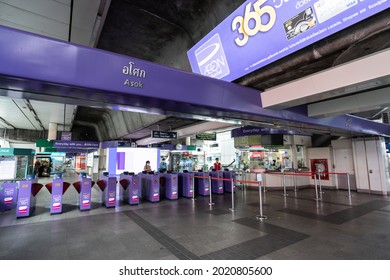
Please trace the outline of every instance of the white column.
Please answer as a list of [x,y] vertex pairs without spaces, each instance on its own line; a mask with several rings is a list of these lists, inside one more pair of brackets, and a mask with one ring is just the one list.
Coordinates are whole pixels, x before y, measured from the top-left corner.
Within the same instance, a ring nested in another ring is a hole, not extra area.
[[49,123],[48,140],[56,140],[57,134],[57,128],[58,124],[56,123],[49,122],[51,123]]

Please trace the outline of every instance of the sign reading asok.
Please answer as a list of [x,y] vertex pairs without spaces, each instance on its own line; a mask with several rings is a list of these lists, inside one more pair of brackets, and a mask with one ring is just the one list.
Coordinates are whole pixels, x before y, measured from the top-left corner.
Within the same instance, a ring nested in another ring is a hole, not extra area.
[[311,44],[335,33],[390,7],[390,0],[334,0],[330,1],[322,0],[248,0],[243,4],[193,47],[187,53],[193,72],[219,79],[232,81],[301,49]]

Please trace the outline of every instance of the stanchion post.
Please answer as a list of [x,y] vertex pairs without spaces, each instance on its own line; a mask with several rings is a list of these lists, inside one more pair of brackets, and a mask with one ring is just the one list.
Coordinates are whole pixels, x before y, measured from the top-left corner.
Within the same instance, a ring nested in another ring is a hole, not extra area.
[[322,192],[323,194],[322,190],[322,186],[321,177],[322,173],[320,168],[318,171],[319,188],[319,196],[321,201],[322,199]]
[[267,220],[267,216],[263,215],[262,202],[262,196],[261,185],[261,181],[258,182],[259,188],[259,202],[260,214],[258,215],[256,215],[256,219],[260,220],[261,221],[265,220],[266,218]]
[[318,196],[317,181],[317,174],[315,171],[314,176],[315,191],[316,198],[315,196],[315,200],[317,201],[319,200]]
[[231,189],[232,203],[232,207],[228,209],[232,212],[237,211],[236,207],[235,209],[234,196],[234,185],[233,178],[231,178]]
[[287,197],[288,195],[286,192],[285,176],[285,175],[284,171],[283,174],[283,186],[284,192],[283,196]]
[[192,200],[196,200],[195,195],[195,176],[196,175],[192,176],[192,194],[193,192]]
[[297,192],[297,186],[296,177],[296,173],[294,169],[293,174],[293,178],[294,188],[294,192]]
[[351,193],[350,184],[350,177],[349,173],[346,173],[347,177],[347,181],[348,191],[348,197],[352,197]]
[[212,202],[212,189],[211,180],[211,176],[209,176],[209,194],[210,198],[209,203],[210,206],[213,205],[215,204]]

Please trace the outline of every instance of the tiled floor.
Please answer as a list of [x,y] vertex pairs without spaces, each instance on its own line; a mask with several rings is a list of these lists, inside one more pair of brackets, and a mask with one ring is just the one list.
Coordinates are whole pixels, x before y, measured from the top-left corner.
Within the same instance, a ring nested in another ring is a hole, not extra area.
[[[77,205],[77,193],[72,187],[65,193],[63,214],[49,215],[49,192],[43,188],[37,197],[37,208],[31,217],[16,219],[14,210],[0,213],[0,259],[143,259],[147,260],[170,259],[293,259],[297,260],[316,259],[390,259],[390,199],[381,196],[353,193],[353,198],[348,198],[345,191],[337,191],[325,190],[322,201],[318,202],[314,200],[314,189],[304,189],[297,192],[289,191],[289,197],[284,197],[280,191],[269,191],[264,194],[263,212],[269,218],[263,222],[256,219],[259,212],[259,198],[257,190],[238,190],[235,196],[237,212],[230,212],[231,202],[231,194],[213,195],[214,206],[208,206],[209,197],[199,197],[195,200],[184,198],[172,201],[164,200],[158,203],[143,202],[139,205],[131,206],[121,203],[115,208],[106,208],[101,205],[99,189],[93,187],[93,205],[90,211],[79,211]],[[70,174],[66,179],[72,182],[77,180],[74,174]]]

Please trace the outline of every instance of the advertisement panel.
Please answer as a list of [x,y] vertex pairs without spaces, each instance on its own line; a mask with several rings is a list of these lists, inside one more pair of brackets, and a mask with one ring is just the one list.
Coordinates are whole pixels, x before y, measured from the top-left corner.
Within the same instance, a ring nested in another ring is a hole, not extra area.
[[386,9],[390,6],[390,0],[334,0],[330,1],[320,0],[248,0],[243,4],[193,47],[187,53],[193,72],[227,81],[232,81],[250,73],[318,41],[352,25]]

